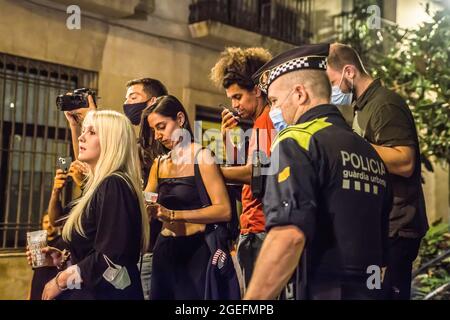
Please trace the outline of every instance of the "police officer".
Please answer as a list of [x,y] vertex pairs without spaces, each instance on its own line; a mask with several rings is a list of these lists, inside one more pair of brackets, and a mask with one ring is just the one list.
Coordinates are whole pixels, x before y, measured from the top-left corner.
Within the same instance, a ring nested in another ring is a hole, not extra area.
[[267,235],[256,264],[245,299],[274,299],[301,262],[303,275],[303,296],[296,298],[319,299],[378,299],[381,289],[381,268],[384,263],[388,229],[388,216],[392,199],[386,169],[381,159],[369,144],[351,130],[336,107],[329,104],[330,86],[325,70],[329,44],[302,46],[283,53],[266,64],[253,76],[259,78],[259,85],[267,91],[272,110],[279,110],[288,127],[279,133],[272,146],[271,164],[274,173],[267,178],[266,192],[263,201]]
[[421,240],[428,229],[425,202],[422,188],[420,152],[418,137],[413,116],[405,100],[395,92],[383,86],[380,80],[372,78],[365,68],[357,52],[349,46],[343,44],[335,43],[330,46],[327,73],[333,87],[331,101],[337,105],[349,105],[354,99],[353,108],[355,114],[352,126],[355,132],[371,143],[385,163],[392,184],[394,201],[390,214],[389,237],[389,252],[386,271],[383,284],[386,291],[386,298],[406,300],[411,298],[411,282],[413,262],[417,257]]

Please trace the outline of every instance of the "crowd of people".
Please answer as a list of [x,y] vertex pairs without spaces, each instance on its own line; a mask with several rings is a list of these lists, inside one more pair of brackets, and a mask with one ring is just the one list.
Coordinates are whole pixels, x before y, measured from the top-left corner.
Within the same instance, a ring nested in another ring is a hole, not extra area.
[[[419,143],[413,117],[405,101],[397,94],[369,75],[356,51],[347,45],[335,43],[300,46],[273,57],[265,48],[226,48],[211,71],[211,81],[224,90],[232,105],[221,112],[221,129],[227,162],[235,165],[220,166],[214,153],[194,139],[192,124],[182,103],[158,80],[149,78],[132,80],[126,84],[126,100],[122,112],[97,109],[93,98],[88,95],[86,107],[65,112],[71,131],[75,160],[67,171],[57,169],[46,219],[51,226],[49,245],[42,252],[52,258],[52,267],[35,270],[31,299],[150,299],[154,300],[255,299],[410,299],[412,264],[418,253],[420,242],[428,227],[421,181]],[[234,212],[227,187],[230,183],[242,185],[239,236],[235,239],[229,223]],[[81,196],[66,205],[61,202],[61,194],[69,176],[81,190]],[[233,141],[231,134],[243,119],[253,123],[247,149],[245,140]],[[338,109],[338,104],[353,109],[354,119],[351,127]],[[379,285],[369,285],[369,270],[379,270]],[[158,194],[156,202],[144,200],[144,193]],[[55,245],[55,228],[61,228],[62,236]]]

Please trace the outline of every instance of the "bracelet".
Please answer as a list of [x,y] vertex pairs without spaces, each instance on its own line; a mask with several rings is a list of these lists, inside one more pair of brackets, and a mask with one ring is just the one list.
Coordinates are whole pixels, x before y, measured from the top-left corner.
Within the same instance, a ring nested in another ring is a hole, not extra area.
[[68,288],[69,287],[62,288],[64,287],[59,286],[58,279],[60,275],[62,272],[61,270],[60,273],[59,271],[54,279],[56,284],[56,285],[58,289],[58,290],[63,291],[67,290]]
[[62,252],[62,257],[61,262],[57,265],[57,269],[59,270],[63,269],[66,265],[68,260],[69,260],[70,256],[70,251],[65,249]]
[[170,217],[170,224],[173,224],[175,219],[175,211],[173,210],[171,210]]

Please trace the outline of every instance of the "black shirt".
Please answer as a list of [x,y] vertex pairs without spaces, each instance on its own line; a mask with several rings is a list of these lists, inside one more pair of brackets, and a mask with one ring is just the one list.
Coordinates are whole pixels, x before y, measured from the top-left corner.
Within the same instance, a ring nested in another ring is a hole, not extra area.
[[421,237],[425,234],[428,228],[425,205],[421,181],[421,169],[419,145],[416,128],[412,114],[404,99],[394,92],[382,86],[381,81],[376,78],[354,104],[355,116],[353,123],[353,130],[372,144],[389,147],[398,146],[412,146],[415,150],[415,168],[412,176],[408,178],[392,174],[389,175],[393,185],[394,200],[390,217],[390,237],[399,236],[412,238]]
[[[71,239],[69,243],[72,264],[78,265],[83,282],[79,291],[75,289],[64,291],[63,299],[143,299],[143,295],[139,271],[137,265],[140,257],[141,239],[141,215],[138,200],[134,192],[124,179],[117,175],[110,175],[100,184],[92,197],[87,209],[82,215],[81,222],[85,233],[85,237],[73,230]],[[116,289],[102,277],[108,266],[103,255],[105,255],[115,264],[126,267],[132,284],[123,290]]]
[[264,212],[266,216],[266,227],[268,231],[274,226],[294,225],[303,231],[306,237],[306,250],[308,258],[308,279],[322,276],[365,275],[368,265],[384,265],[388,234],[388,217],[392,199],[385,166],[375,150],[363,139],[353,132],[336,107],[331,105],[320,105],[311,109],[301,116],[296,125],[290,126],[279,133],[272,147],[271,166],[279,165],[276,173],[267,177],[267,188],[264,199]]
[[195,176],[183,176],[185,177],[161,178],[158,177],[158,203],[167,208],[173,210],[192,210],[199,209],[203,207],[197,188]]

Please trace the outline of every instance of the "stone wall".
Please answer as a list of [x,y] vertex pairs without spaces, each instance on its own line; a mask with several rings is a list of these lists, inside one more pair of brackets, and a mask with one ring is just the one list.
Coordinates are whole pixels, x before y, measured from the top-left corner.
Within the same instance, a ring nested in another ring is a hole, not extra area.
[[0,300],[23,300],[28,298],[29,290],[33,271],[27,263],[24,253],[0,253]]

